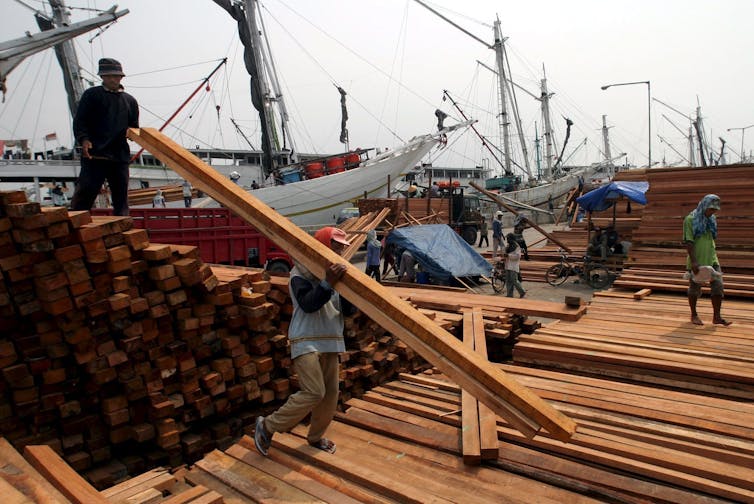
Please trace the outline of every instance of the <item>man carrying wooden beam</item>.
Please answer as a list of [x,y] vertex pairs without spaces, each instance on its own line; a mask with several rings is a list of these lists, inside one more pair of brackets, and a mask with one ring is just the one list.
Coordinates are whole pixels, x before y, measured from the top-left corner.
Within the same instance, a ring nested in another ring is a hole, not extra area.
[[[285,404],[268,417],[258,416],[254,437],[256,449],[266,457],[274,433],[289,431],[311,412],[311,418],[307,440],[310,445],[333,454],[336,448],[335,443],[323,437],[336,411],[339,391],[339,353],[345,352],[343,312],[351,309],[350,303],[340,297],[333,287],[342,277],[348,267],[342,263],[332,263],[327,267],[324,280],[318,279],[301,264],[296,264],[290,275],[290,287],[293,311],[288,334],[294,367],[298,375],[300,390],[289,397]],[[339,255],[350,245],[343,230],[331,227],[325,227],[316,232],[314,237]]]

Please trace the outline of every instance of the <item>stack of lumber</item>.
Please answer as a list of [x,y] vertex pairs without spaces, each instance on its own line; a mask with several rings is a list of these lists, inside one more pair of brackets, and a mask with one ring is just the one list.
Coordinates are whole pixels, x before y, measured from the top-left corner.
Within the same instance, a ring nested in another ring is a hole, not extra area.
[[[529,261],[524,260],[520,261],[520,271],[524,281],[545,281],[545,273],[549,267],[560,261],[560,245],[543,237],[539,240],[527,240]],[[619,202],[617,206],[620,210],[616,211],[616,217],[613,221],[613,209],[594,213],[592,220],[595,226],[604,227],[615,223],[614,227],[619,233],[621,241],[631,241],[634,231],[639,225],[643,209],[642,205],[632,204],[632,213],[626,213],[626,204]],[[586,253],[588,243],[587,220],[573,224],[570,228],[553,230],[549,233],[554,239],[571,249],[569,257],[575,258],[576,262],[580,261]],[[603,263],[613,272],[617,274],[621,271],[625,260],[625,256],[616,254],[608,257]],[[490,249],[481,253],[486,259],[491,259],[492,254]]]
[[23,458],[4,438],[0,438],[0,487],[3,493],[3,502],[14,504],[30,503],[51,504],[133,504],[137,503],[164,504],[221,504],[225,501],[222,495],[201,485],[191,485],[186,483],[182,476],[182,471],[172,474],[164,468],[157,468],[102,491],[98,491],[78,474],[47,445],[27,445]]
[[685,297],[655,294],[644,297],[610,291],[595,294],[587,314],[575,324],[562,320],[539,329],[532,334],[521,336],[513,351],[514,361],[519,364],[528,364],[585,374],[610,377],[675,389],[687,390],[747,401],[754,399],[754,317],[750,302],[726,300],[723,309],[725,317],[735,322],[729,327],[712,325],[711,303],[701,300],[697,308],[706,325],[698,327],[690,322],[689,311]]
[[[69,212],[64,208],[40,208],[38,204],[26,202],[23,192],[0,193],[4,217],[0,218],[0,268],[3,280],[0,284],[0,430],[19,449],[30,444],[49,444],[76,470],[86,473],[97,487],[105,486],[147,466],[193,460],[216,446],[226,446],[243,425],[252,422],[257,409],[285,399],[292,391],[291,364],[286,333],[292,308],[286,279],[265,280],[262,270],[211,267],[200,260],[195,247],[149,244],[145,230],[131,229],[130,217],[91,217],[88,212]],[[359,313],[346,321],[349,351],[343,356],[344,399],[362,394],[368,387],[411,369],[427,366],[421,357]],[[251,287],[252,295],[242,296],[242,287]]]
[[361,215],[371,212],[378,212],[384,209],[390,209],[385,219],[394,227],[417,224],[439,224],[448,222],[449,210],[449,198],[371,198],[358,201],[359,210]]
[[[751,404],[699,395],[509,365],[500,365],[501,369],[530,387],[557,408],[578,420],[578,431],[568,443],[561,443],[542,433],[528,441],[498,417],[497,424],[498,437],[502,442],[499,458],[493,464],[497,476],[509,471],[574,490],[608,502],[667,502],[686,503],[754,502],[754,481],[751,476],[754,465],[754,430],[750,427],[754,408]],[[461,401],[459,390],[436,378],[405,377],[400,383],[392,382],[371,391],[363,399],[349,401],[350,408],[337,419],[358,428],[358,437],[369,440],[379,433],[391,442],[406,441],[417,452],[427,448],[460,455]],[[339,451],[344,442],[352,443],[357,435],[337,424],[331,430],[331,438],[340,441]],[[440,490],[442,480],[449,487],[455,484],[450,476],[438,476],[428,487],[431,494]],[[528,502],[546,502],[547,495],[533,484]],[[290,453],[292,441],[274,439],[273,446]],[[481,477],[474,489],[487,492],[489,480]],[[371,441],[382,448],[382,437]],[[391,465],[400,463],[391,457]],[[402,476],[409,468],[401,468]]]
[[[158,186],[140,189],[132,189],[128,191],[128,201],[130,206],[151,205],[158,189],[162,191],[163,196],[167,202],[174,201],[183,201],[183,190],[182,185],[176,184],[171,185]],[[196,198],[198,193],[197,189],[192,189],[192,197]]]
[[245,436],[225,451],[214,450],[184,474],[185,481],[211,489],[224,496],[226,502],[438,502],[585,503],[592,502],[710,504],[733,502],[754,502],[754,482],[750,476],[754,460],[754,431],[749,423],[754,410],[751,404],[681,392],[663,391],[654,388],[511,365],[500,365],[500,369],[533,389],[554,406],[578,419],[579,429],[568,444],[553,439],[544,432],[528,440],[497,416],[495,429],[501,446],[497,457],[479,467],[464,464],[463,454],[466,427],[462,419],[464,405],[459,387],[438,374],[402,375],[400,381],[389,382],[358,399],[349,400],[347,411],[338,414],[328,430],[328,437],[338,443],[335,456],[311,447],[306,441],[307,426],[299,425],[289,433],[276,433],[268,458],[257,453],[252,438]]
[[681,242],[683,219],[698,203],[705,194],[713,193],[719,195],[722,201],[721,209],[717,214],[718,226],[717,251],[725,276],[726,294],[730,295],[750,297],[754,296],[754,223],[751,196],[754,186],[751,165],[730,165],[702,168],[670,168],[646,170],[644,174],[650,185],[647,195],[648,203],[644,209],[639,227],[634,231],[632,247],[622,275],[615,283],[616,286],[681,292],[686,290],[688,282],[682,278],[686,265],[686,250]]

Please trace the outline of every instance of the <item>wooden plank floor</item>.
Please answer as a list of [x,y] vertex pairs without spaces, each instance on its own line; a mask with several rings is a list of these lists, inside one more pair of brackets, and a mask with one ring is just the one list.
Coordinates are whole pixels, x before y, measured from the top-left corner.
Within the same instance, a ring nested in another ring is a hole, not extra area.
[[540,329],[530,335],[522,335],[513,352],[514,362],[593,375],[609,376],[618,379],[647,383],[669,388],[695,391],[713,395],[749,400],[754,399],[754,306],[749,300],[724,300],[723,316],[734,323],[727,328],[711,324],[712,312],[709,297],[700,298],[698,305],[699,315],[707,323],[701,327],[691,324],[686,296],[652,294],[641,300],[634,300],[632,296],[619,297],[614,290],[604,295],[596,294],[585,316],[576,323],[561,320]]
[[327,435],[339,445],[334,455],[312,448],[305,442],[306,427],[300,424],[289,433],[275,435],[269,457],[259,455],[248,435],[224,452],[212,452],[186,475],[187,481],[196,481],[225,495],[235,492],[241,498],[225,502],[456,502],[567,503],[598,502],[706,504],[729,502],[754,502],[754,404],[683,392],[661,391],[656,388],[501,363],[501,369],[536,392],[556,408],[576,419],[580,427],[569,444],[557,441],[544,432],[528,440],[498,416],[497,431],[501,446],[499,458],[473,467],[464,464],[461,447],[462,431],[460,388],[438,376],[407,377],[374,389],[360,399],[351,399],[347,412],[338,414]]

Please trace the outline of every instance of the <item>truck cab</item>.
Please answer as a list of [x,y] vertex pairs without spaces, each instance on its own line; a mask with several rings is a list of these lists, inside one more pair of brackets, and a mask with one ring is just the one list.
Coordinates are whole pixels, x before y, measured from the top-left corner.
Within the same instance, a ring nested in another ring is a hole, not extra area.
[[472,245],[475,243],[484,218],[481,212],[481,202],[478,196],[465,194],[463,188],[455,188],[450,196],[451,208],[451,226],[468,244]]

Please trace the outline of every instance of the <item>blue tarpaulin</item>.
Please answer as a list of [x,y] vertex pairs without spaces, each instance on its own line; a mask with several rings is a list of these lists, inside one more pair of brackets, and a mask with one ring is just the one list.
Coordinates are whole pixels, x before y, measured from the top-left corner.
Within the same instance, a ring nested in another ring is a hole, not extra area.
[[576,201],[585,211],[592,212],[597,212],[606,210],[612,206],[622,195],[630,200],[639,204],[645,205],[647,202],[645,194],[649,187],[649,183],[645,181],[632,182],[626,181],[614,181],[589,192],[576,199]]
[[[437,281],[446,282],[452,277],[489,276],[491,272],[491,265],[455,232],[449,226],[442,224],[435,224],[406,227],[393,230],[388,237],[387,243],[395,244],[397,251],[406,250],[410,251],[425,272]],[[397,254],[396,259],[401,259]]]

